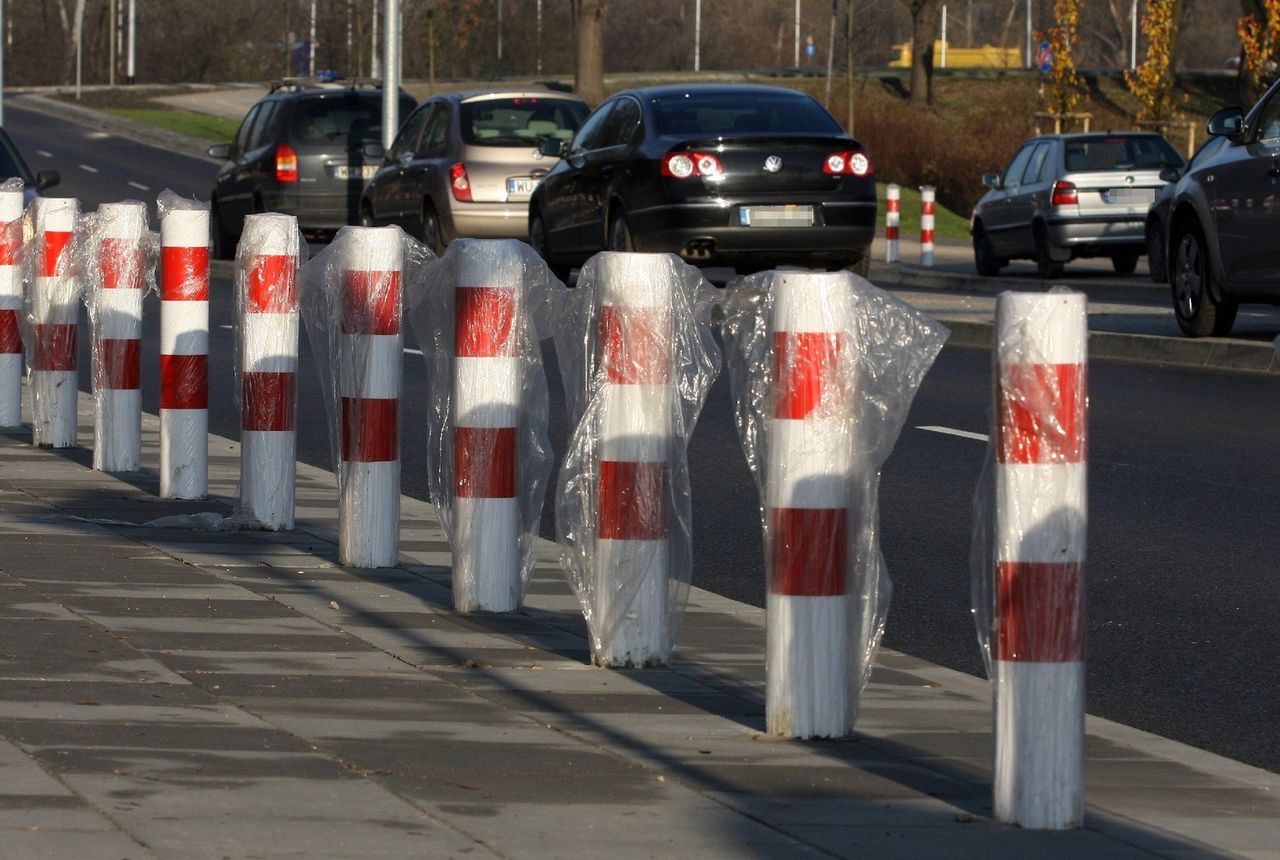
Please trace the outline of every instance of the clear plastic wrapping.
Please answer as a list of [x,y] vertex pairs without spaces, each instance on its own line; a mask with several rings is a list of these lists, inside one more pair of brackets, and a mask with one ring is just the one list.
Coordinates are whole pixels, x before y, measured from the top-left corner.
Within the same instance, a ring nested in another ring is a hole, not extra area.
[[24,184],[20,178],[9,178],[0,184],[0,429],[21,426],[21,383],[23,368],[23,274],[21,269],[23,238]]
[[569,292],[556,320],[555,338],[572,432],[559,476],[556,509],[561,556],[588,623],[595,663],[610,666],[642,666],[669,662],[687,596],[692,569],[690,489],[686,448],[708,390],[720,368],[720,353],[709,324],[716,293],[697,270],[673,255],[604,252],[593,257],[580,271],[576,289]]
[[293,528],[296,473],[296,380],[299,340],[298,269],[307,256],[307,245],[300,234],[295,216],[273,213],[247,215],[236,254],[235,291],[237,308],[236,343],[236,400],[241,416],[240,512],[275,530]]
[[549,334],[549,311],[564,290],[535,251],[522,241],[460,239],[450,244],[440,261],[430,267],[420,289],[409,285],[409,314],[415,337],[424,354],[430,386],[428,439],[430,491],[453,550],[453,599],[457,611],[511,611],[519,607],[532,568],[545,491],[554,460],[548,436],[549,403],[540,340]]
[[768,583],[767,720],[770,733],[796,737],[844,736],[854,724],[860,692],[867,682],[884,627],[891,587],[879,546],[877,501],[880,468],[894,446],[919,385],[946,339],[946,328],[850,272],[773,271],[749,277],[732,285],[725,303],[725,339],[738,427],[748,463],[760,490]]
[[23,271],[28,288],[26,297],[27,325],[25,332],[32,398],[33,440],[36,445],[58,448],[73,447],[77,440],[78,396],[78,330],[81,281],[76,265],[76,231],[79,218],[79,201],[73,198],[37,198],[27,210],[24,227]]
[[427,265],[434,257],[425,246],[409,238],[399,227],[344,227],[331,244],[300,268],[301,309],[322,387],[329,422],[331,449],[339,491],[339,557],[342,564],[365,567],[384,567],[398,564],[400,477],[399,446],[399,405],[403,359],[402,311],[404,289],[425,277]]

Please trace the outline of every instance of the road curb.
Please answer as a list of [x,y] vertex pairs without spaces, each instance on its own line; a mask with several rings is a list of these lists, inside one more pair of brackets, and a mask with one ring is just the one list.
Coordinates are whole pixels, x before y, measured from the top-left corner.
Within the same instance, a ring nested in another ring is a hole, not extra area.
[[16,106],[112,133],[144,143],[158,146],[214,164],[223,163],[208,156],[209,141],[116,116],[91,108],[70,104],[62,100],[34,94],[26,94],[13,99]]

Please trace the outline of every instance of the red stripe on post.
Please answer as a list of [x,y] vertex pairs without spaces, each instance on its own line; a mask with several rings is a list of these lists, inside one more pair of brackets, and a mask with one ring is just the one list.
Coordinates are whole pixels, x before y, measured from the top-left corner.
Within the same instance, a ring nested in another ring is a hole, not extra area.
[[23,221],[20,219],[0,224],[0,265],[19,265],[23,243],[22,227]]
[[347,334],[385,335],[399,334],[400,330],[401,303],[400,298],[401,285],[399,272],[344,271],[341,295],[343,316],[342,331]]
[[600,309],[599,336],[599,359],[610,383],[621,385],[646,384],[668,384],[671,380],[671,315],[667,308],[626,308],[604,305]]
[[33,330],[32,369],[36,371],[75,371],[77,367],[77,326],[73,324],[35,324]]
[[921,230],[921,241],[925,243],[933,243],[935,238],[935,230]]
[[398,399],[379,399],[343,397],[342,402],[342,459],[351,462],[390,462],[398,459]]
[[104,289],[141,289],[143,278],[143,253],[136,241],[121,239],[104,239],[101,244],[100,257]]
[[208,271],[209,267],[209,249],[205,247],[163,247],[161,261],[161,299],[165,301],[207,301],[209,293]]
[[1083,659],[1084,649],[1083,563],[1068,563],[997,562],[997,660],[1020,662],[1075,662]]
[[518,351],[518,334],[515,324],[517,295],[515,287],[458,287],[455,291],[455,354],[459,357],[514,357]]
[[516,428],[479,428],[459,426],[455,428],[455,496],[471,498],[514,498],[516,494],[516,475],[517,443]]
[[891,241],[899,239],[899,227],[895,225],[887,225],[885,233],[886,239]]
[[249,431],[289,431],[295,429],[295,374],[291,372],[273,372],[245,371],[242,378],[242,429]]
[[800,420],[809,416],[822,400],[825,393],[837,383],[838,363],[842,340],[840,334],[815,332],[776,332],[774,338],[774,372],[776,396],[774,414],[775,418]]
[[136,339],[99,339],[98,344],[98,351],[104,388],[118,390],[135,390],[140,388],[140,341]]
[[161,355],[161,409],[207,409],[208,401],[208,355]]
[[887,212],[900,212],[900,198],[887,198],[886,202]]
[[1079,364],[1002,365],[998,371],[1001,376],[997,401],[999,410],[997,462],[1016,464],[1082,463],[1087,455],[1087,367]]
[[922,214],[927,215],[935,214],[936,210],[935,207],[936,205],[934,201],[922,201]]
[[597,533],[600,538],[622,540],[656,540],[665,538],[667,534],[668,463],[664,462],[626,462],[601,460],[600,464],[599,485],[599,515]]
[[247,274],[246,305],[245,310],[249,312],[272,313],[290,313],[298,307],[297,279],[297,262],[295,257],[288,255],[261,255],[254,258]]
[[51,277],[59,274],[59,265],[64,251],[70,243],[72,236],[72,232],[54,231],[46,231],[44,235],[44,241],[42,265],[40,276]]
[[848,553],[846,509],[772,508],[770,512],[770,591],[775,594],[793,596],[837,596],[844,595]]
[[22,342],[18,311],[14,310],[0,310],[0,354],[18,354],[22,352]]

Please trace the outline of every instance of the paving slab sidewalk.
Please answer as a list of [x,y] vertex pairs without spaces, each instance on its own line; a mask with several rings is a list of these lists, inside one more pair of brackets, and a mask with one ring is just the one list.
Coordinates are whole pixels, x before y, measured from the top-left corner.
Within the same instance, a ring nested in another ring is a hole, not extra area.
[[[232,511],[238,478],[238,445],[211,435],[211,499],[205,503],[157,500],[157,420],[145,417],[144,471],[113,477],[91,471],[89,451],[32,449],[26,431],[0,434],[0,846],[13,857],[576,857],[612,854],[652,857],[923,857],[1280,858],[1280,776],[1104,720],[1088,719],[1087,826],[1067,833],[1038,833],[999,825],[990,820],[990,694],[987,682],[882,649],[854,738],[802,744],[763,735],[763,611],[694,588],[672,669],[623,672],[590,668],[582,618],[545,541],[525,609],[520,614],[459,616],[450,611],[448,545],[429,504],[403,498],[402,566],[391,570],[346,569],[336,564],[336,493],[330,472],[298,466],[299,529],[277,533],[125,525],[177,514]],[[91,400],[81,395],[81,442],[91,441]]]

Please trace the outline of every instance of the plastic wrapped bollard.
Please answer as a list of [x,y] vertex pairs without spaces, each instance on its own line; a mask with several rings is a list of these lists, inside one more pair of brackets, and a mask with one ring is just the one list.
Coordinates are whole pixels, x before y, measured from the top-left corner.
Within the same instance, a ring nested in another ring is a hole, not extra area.
[[297,276],[301,249],[305,248],[294,216],[270,213],[247,215],[237,252],[236,277],[239,392],[241,419],[240,505],[243,512],[272,530],[291,529],[294,525],[296,462],[296,371],[298,359],[299,323]]
[[997,304],[994,352],[994,423],[985,471],[975,503],[973,597],[979,639],[994,687],[995,721],[994,803],[996,819],[1033,829],[1062,829],[1080,826],[1083,818],[1084,668],[1084,572],[1086,556],[1087,302],[1085,295],[1058,287],[1046,293],[1002,293]]
[[138,470],[141,451],[141,404],[140,375],[143,292],[154,282],[147,209],[142,202],[103,203],[93,215],[85,218],[84,236],[80,244],[80,264],[85,279],[85,299],[92,331],[92,365],[95,411],[93,468],[113,473]]
[[23,282],[21,266],[23,235],[23,183],[21,179],[12,178],[0,183],[0,429],[21,426],[21,388],[23,353],[21,316],[23,309]]
[[74,262],[74,233],[78,219],[79,203],[75,198],[37,198],[28,211],[33,224],[24,251],[24,264],[30,285],[28,318],[31,324],[30,381],[32,396],[33,440],[36,445],[57,448],[74,447],[77,437],[78,399],[78,372],[77,355],[80,285]]
[[548,395],[539,336],[547,328],[546,313],[554,292],[564,289],[529,245],[515,240],[460,240],[452,242],[440,262],[431,266],[422,288],[409,296],[411,322],[428,364],[431,392],[429,464],[430,486],[453,551],[453,603],[457,611],[512,611],[519,607],[534,561],[534,550],[546,487],[553,461],[548,436]]
[[160,497],[172,499],[203,499],[208,493],[208,361],[210,204],[182,198],[167,189],[158,199],[161,241],[161,308]]
[[604,666],[642,666],[668,663],[688,592],[692,563],[692,514],[686,448],[709,387],[720,369],[720,354],[708,322],[716,294],[696,270],[672,255],[604,252],[587,261],[557,323],[556,339],[572,433],[560,474],[557,498],[557,526],[563,559],[589,626],[594,662]]
[[402,375],[402,293],[405,281],[416,281],[423,276],[431,253],[422,245],[408,238],[399,227],[344,227],[326,249],[306,263],[301,270],[302,310],[323,388],[330,420],[331,442],[339,488],[339,561],[346,566],[386,567],[398,564],[400,477],[399,442],[399,403]]
[[747,460],[760,489],[768,584],[766,727],[771,734],[802,738],[843,736],[852,728],[884,626],[891,587],[878,542],[878,487],[880,467],[892,450],[919,384],[947,337],[943,327],[851,273],[785,272],[754,275],[731,287],[726,307],[725,334],[738,426]]

